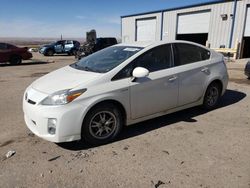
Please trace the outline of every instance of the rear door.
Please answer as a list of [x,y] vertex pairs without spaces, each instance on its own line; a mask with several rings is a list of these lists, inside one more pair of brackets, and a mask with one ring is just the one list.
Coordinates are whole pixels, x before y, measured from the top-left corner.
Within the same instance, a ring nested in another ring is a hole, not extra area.
[[149,70],[149,76],[145,78],[138,78],[130,83],[130,93],[131,115],[132,119],[136,119],[142,117],[150,115],[167,110],[173,108],[177,107],[178,91],[178,78],[175,74],[175,72],[171,70],[173,65],[172,50],[171,44],[167,44],[152,49],[146,52],[142,55],[137,58],[134,62],[134,67],[143,67]]
[[64,52],[69,52],[74,46],[73,41],[71,40],[67,40],[66,42],[65,40]]
[[210,74],[210,69],[209,65],[210,53],[209,51],[205,49],[191,44],[183,43],[174,43],[175,61],[175,65],[178,69],[179,85],[179,91],[178,106],[181,106],[198,101],[203,95],[208,78]]

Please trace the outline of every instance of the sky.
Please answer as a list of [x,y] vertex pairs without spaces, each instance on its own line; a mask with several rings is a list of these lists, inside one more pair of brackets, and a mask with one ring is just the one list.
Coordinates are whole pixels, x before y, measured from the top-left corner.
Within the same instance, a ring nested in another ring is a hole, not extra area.
[[92,29],[96,29],[98,37],[120,37],[121,29],[121,16],[132,14],[158,10],[189,5],[206,2],[215,1],[213,0],[122,0],[54,0],[0,0],[0,37],[36,37],[41,38],[56,37],[60,38],[61,34],[65,37],[83,38],[86,36],[86,32]]

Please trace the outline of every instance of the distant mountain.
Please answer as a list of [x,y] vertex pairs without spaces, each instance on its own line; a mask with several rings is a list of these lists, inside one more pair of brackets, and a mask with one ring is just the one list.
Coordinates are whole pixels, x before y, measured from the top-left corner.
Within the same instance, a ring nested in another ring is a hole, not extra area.
[[[54,41],[60,40],[60,38],[25,38],[9,37],[0,37],[0,42],[4,42],[9,43],[16,45],[24,46],[35,45],[40,45],[50,43]],[[85,38],[63,38],[63,40],[76,40],[80,42],[80,43],[84,43],[85,42]]]

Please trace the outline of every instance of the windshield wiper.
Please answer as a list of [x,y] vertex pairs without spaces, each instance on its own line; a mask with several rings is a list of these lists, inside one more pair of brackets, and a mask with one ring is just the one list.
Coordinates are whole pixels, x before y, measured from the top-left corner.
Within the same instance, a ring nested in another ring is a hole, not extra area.
[[93,72],[101,73],[101,71],[98,71],[91,68],[87,66],[81,66],[76,63],[75,63],[71,65],[75,66],[73,67],[80,70],[81,70]]
[[82,67],[83,70],[88,71],[94,72],[90,67],[84,66],[86,67]]
[[77,69],[88,71],[92,71],[91,70],[90,68],[86,66],[84,67],[85,66],[80,66],[76,63],[75,63],[70,66],[73,66]]

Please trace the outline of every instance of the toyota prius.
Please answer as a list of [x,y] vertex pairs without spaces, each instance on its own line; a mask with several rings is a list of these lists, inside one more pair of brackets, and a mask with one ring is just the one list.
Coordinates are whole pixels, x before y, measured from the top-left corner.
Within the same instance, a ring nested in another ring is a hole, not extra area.
[[23,99],[23,108],[25,121],[29,129],[36,135],[46,140],[57,143],[62,142],[68,142],[81,139],[92,144],[100,144],[107,143],[115,139],[121,131],[123,127],[139,122],[188,108],[201,105],[208,110],[214,109],[227,88],[228,80],[228,75],[223,56],[216,52],[203,46],[194,43],[182,41],[174,41],[169,43],[165,42],[143,43],[119,44],[102,50],[84,58],[77,62],[54,71],[36,80],[26,89]]

